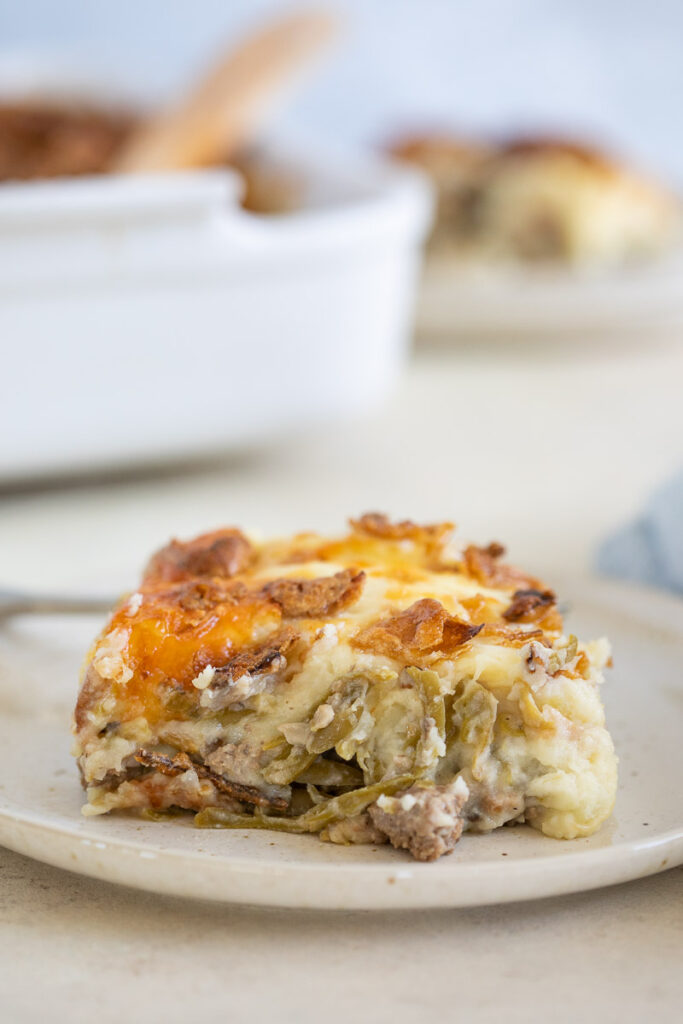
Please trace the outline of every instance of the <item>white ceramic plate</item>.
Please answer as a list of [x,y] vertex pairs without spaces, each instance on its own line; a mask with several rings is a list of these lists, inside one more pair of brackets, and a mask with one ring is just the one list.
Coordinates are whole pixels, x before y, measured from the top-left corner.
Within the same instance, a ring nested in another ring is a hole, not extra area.
[[453,907],[512,901],[585,890],[644,876],[683,863],[683,743],[683,602],[631,586],[586,583],[567,587],[562,595],[572,603],[571,626],[584,635],[610,635],[615,648],[615,668],[605,689],[609,721],[620,756],[620,786],[615,815],[598,834],[588,839],[566,842],[549,839],[526,827],[504,828],[489,836],[464,836],[453,855],[433,864],[419,864],[386,847],[336,847],[309,836],[285,836],[259,831],[199,831],[182,821],[155,823],[120,817],[85,819],[80,816],[81,795],[69,749],[67,722],[78,662],[96,628],[93,622],[22,621],[0,628],[0,744],[4,753],[0,790],[0,844],[71,871],[162,893],[221,901],[292,907],[363,908]]
[[610,338],[621,346],[631,335],[669,330],[683,322],[683,249],[679,247],[670,254],[643,264],[593,274],[561,268],[499,267],[460,267],[454,264],[429,262],[424,271],[418,303],[417,329],[420,338],[434,342],[481,338],[506,341],[524,338],[553,341],[584,336]]

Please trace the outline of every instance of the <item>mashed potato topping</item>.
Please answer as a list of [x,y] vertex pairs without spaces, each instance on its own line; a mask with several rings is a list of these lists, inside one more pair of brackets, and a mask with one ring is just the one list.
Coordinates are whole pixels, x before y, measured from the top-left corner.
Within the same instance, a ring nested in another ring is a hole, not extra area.
[[502,561],[503,549],[495,543],[485,548],[453,544],[451,524],[423,526],[371,513],[351,522],[349,533],[336,539],[307,534],[257,544],[235,529],[217,531],[186,543],[174,541],[154,556],[133,599],[123,600],[90,653],[75,712],[76,752],[87,796],[86,814],[122,809],[157,812],[178,808],[196,812],[196,824],[207,827],[255,827],[316,834],[335,843],[388,842],[428,861],[451,851],[463,831],[486,832],[508,822],[525,821],[551,837],[572,838],[593,833],[611,812],[616,790],[616,760],[598,691],[610,650],[606,641],[584,644],[565,634],[552,590]]

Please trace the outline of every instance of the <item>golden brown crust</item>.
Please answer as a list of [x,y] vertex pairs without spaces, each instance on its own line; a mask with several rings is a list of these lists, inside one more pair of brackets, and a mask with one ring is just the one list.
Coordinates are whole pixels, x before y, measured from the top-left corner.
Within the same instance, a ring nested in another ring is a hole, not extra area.
[[545,589],[526,588],[513,592],[511,604],[502,612],[502,618],[511,623],[532,623],[544,630],[555,631],[560,631],[562,627],[562,620],[557,607],[557,598],[553,591]]
[[144,583],[156,581],[172,582],[185,580],[194,577],[207,577],[230,578],[246,570],[254,557],[252,545],[240,530],[231,528],[204,534],[187,543],[174,539],[152,557],[145,571]]
[[618,173],[617,163],[603,152],[585,143],[572,139],[547,136],[524,136],[514,137],[498,142],[485,142],[442,134],[408,136],[390,147],[390,153],[400,159],[434,170],[451,166],[454,171],[461,167],[469,165],[485,168],[496,162],[512,158],[528,158],[560,156],[572,159],[602,174],[611,175]]
[[211,684],[214,690],[231,684],[247,673],[261,673],[267,670],[275,671],[282,667],[285,654],[299,637],[293,629],[287,628],[280,631],[274,636],[263,643],[241,651],[224,665],[217,668]]
[[527,643],[531,639],[537,639],[542,642],[544,638],[543,630],[539,628],[533,628],[527,629],[497,622],[488,622],[482,626],[482,636],[494,640],[501,646],[518,647]]
[[462,137],[456,138],[448,134],[416,135],[406,136],[389,146],[389,153],[399,160],[417,165],[433,173],[449,167],[467,167],[480,165],[491,154],[491,145]]
[[[153,558],[140,590],[116,609],[86,674],[76,709],[76,728],[86,729],[89,715],[97,710],[103,695],[103,678],[108,678],[126,721],[142,715],[152,722],[163,721],[175,714],[163,690],[169,680],[196,703],[195,678],[210,666],[216,672],[211,686],[221,689],[248,673],[274,674],[286,665],[285,657],[297,638],[308,636],[313,619],[335,618],[354,606],[379,565],[393,582],[389,607],[396,601],[396,613],[377,612],[378,622],[364,612],[363,628],[349,631],[355,649],[381,653],[409,664],[458,651],[486,624],[483,636],[514,647],[545,630],[561,629],[561,620],[554,604],[529,608],[520,620],[509,618],[521,612],[519,602],[510,605],[513,593],[537,583],[501,562],[502,545],[466,548],[463,565],[446,564],[444,544],[451,527],[447,522],[423,526],[408,520],[393,522],[380,513],[370,513],[353,520],[350,535],[330,542],[314,535],[301,535],[255,549],[237,528],[218,530],[187,542],[174,541]],[[440,601],[429,597],[414,601],[414,588],[430,572],[462,574],[502,593],[471,594],[461,599],[469,622],[450,616]],[[282,576],[278,567],[288,563],[291,553],[305,555],[304,561],[332,563],[337,572],[311,578]],[[112,670],[112,657],[123,665],[123,674]],[[274,580],[266,575],[269,564],[278,572]],[[527,623],[540,629],[538,633],[522,628]],[[405,609],[404,590],[413,603]],[[368,574],[353,567],[365,565]],[[246,565],[236,577],[229,574]]]
[[515,590],[510,605],[502,612],[502,617],[510,622],[527,621],[532,621],[537,618],[540,610],[545,609],[556,603],[556,595],[550,590],[540,590],[533,588]]
[[346,569],[331,576],[309,579],[280,578],[263,585],[261,592],[279,606],[284,617],[296,618],[301,617],[319,617],[334,614],[354,603],[360,596],[366,576],[365,572]]
[[465,568],[469,575],[483,585],[491,587],[504,587],[511,586],[517,583],[526,583],[531,587],[535,586],[538,582],[515,567],[499,561],[505,553],[505,547],[497,542],[492,542],[486,547],[468,546],[463,554]]
[[201,616],[215,609],[222,604],[236,604],[247,596],[247,588],[242,584],[236,582],[228,583],[218,580],[188,580],[181,583],[175,590],[175,599],[179,608],[190,615],[197,612]]
[[386,514],[374,512],[364,514],[357,519],[350,519],[349,523],[353,531],[373,537],[391,540],[400,540],[404,539],[433,541],[442,539],[454,530],[454,523],[444,522],[435,524],[419,525],[410,520],[392,522]]
[[607,175],[613,175],[618,173],[616,166],[605,154],[585,144],[572,140],[548,137],[533,137],[529,136],[510,139],[501,145],[498,150],[499,159],[512,158],[559,156],[568,157],[591,169]]
[[358,648],[402,660],[418,659],[434,652],[449,655],[477,635],[483,626],[473,626],[450,615],[439,601],[426,598],[417,601],[404,611],[374,624],[364,630],[354,638],[353,643]]
[[[330,542],[315,535],[301,535],[255,549],[237,528],[218,530],[187,542],[174,541],[153,558],[140,590],[116,609],[86,674],[76,709],[76,728],[87,729],[90,716],[98,711],[105,690],[110,686],[119,705],[115,717],[128,721],[140,715],[152,722],[167,721],[177,713],[164,687],[187,693],[193,708],[200,697],[192,682],[209,666],[214,671],[211,687],[220,691],[248,673],[275,675],[285,668],[296,638],[302,638],[301,654],[305,656],[312,619],[335,618],[354,606],[379,565],[393,582],[389,607],[396,601],[396,613],[377,612],[378,621],[363,612],[363,627],[349,630],[349,642],[358,650],[386,655],[410,666],[457,652],[485,626],[482,636],[507,646],[518,646],[546,630],[561,630],[561,619],[554,604],[525,605],[526,612],[517,620],[522,608],[512,595],[537,584],[518,570],[501,563],[502,545],[466,548],[461,566],[445,556],[450,523],[420,525],[408,520],[393,522],[381,513],[370,513],[353,520],[350,535]],[[468,594],[461,599],[469,622],[450,615],[436,596],[414,601],[414,588],[431,572],[461,574],[501,593]],[[313,577],[280,575],[279,566],[287,565],[291,554],[301,553],[304,561],[332,563],[337,572]],[[269,564],[278,572],[274,580],[266,575]],[[413,604],[405,608],[404,590]]]

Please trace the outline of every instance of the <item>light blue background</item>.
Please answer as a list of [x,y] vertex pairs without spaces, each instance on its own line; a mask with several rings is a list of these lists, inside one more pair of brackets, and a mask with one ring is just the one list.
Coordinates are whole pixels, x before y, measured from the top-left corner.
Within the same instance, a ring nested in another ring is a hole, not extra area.
[[[683,184],[683,143],[681,125],[683,94],[683,0],[469,0],[338,0],[334,3],[319,0],[318,6],[331,6],[345,15],[346,35],[325,70],[289,107],[282,123],[345,140],[377,140],[424,122],[503,131],[564,129],[600,139]],[[0,0],[0,38],[2,51],[34,54],[60,52],[71,62],[127,82],[148,97],[159,97],[181,87],[227,39],[266,15],[291,3],[263,0]]]

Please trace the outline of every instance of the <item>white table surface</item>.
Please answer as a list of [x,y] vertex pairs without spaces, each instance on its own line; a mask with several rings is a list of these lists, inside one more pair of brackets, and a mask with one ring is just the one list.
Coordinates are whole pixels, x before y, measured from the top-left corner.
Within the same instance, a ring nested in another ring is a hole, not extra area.
[[[0,576],[3,582],[53,588],[88,586],[113,591],[129,587],[148,552],[172,533],[183,535],[224,523],[251,524],[270,532],[305,527],[338,529],[346,515],[374,508],[417,518],[454,518],[472,539],[507,541],[511,557],[550,579],[589,570],[596,542],[612,527],[636,512],[650,488],[683,462],[683,339],[622,350],[586,343],[573,349],[483,350],[420,354],[390,406],[363,424],[322,429],[285,446],[184,469],[50,489],[32,488],[0,494]],[[64,873],[0,849],[0,1002],[2,1022],[158,1020],[307,1021],[421,1021],[431,1019],[487,1021],[680,1021],[683,1002],[683,869],[597,893],[506,907],[394,915],[293,913],[193,904],[137,893]]]

